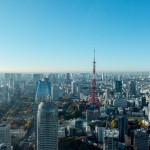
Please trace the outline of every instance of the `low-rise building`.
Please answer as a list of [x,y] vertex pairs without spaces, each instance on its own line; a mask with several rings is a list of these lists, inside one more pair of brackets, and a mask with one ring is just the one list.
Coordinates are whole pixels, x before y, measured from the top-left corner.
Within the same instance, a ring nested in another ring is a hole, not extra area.
[[125,99],[115,99],[113,102],[113,106],[117,108],[119,107],[124,108],[128,107],[127,106],[127,100]]

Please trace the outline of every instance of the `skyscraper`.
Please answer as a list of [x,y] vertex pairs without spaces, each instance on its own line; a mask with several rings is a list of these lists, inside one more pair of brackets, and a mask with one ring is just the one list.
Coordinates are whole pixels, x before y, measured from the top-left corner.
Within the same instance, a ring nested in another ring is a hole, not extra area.
[[122,81],[118,80],[115,82],[115,91],[118,93],[122,93]]
[[128,120],[127,116],[122,116],[118,118],[118,122],[119,134],[119,140],[120,142],[124,142],[125,140],[125,135],[127,135],[128,129]]
[[95,128],[96,134],[97,139],[100,144],[103,144],[104,140],[104,132],[105,134],[104,130],[105,132],[105,127],[100,127],[96,126]]
[[137,95],[136,94],[136,82],[134,81],[130,81],[129,84],[129,93],[130,97],[133,96]]
[[38,81],[36,90],[35,101],[36,103],[44,101],[46,101],[46,99],[50,100],[51,92],[51,85],[48,79],[48,78],[43,79],[45,80],[40,80]]
[[139,150],[148,150],[149,149],[148,145],[149,141],[148,143],[149,138],[147,132],[146,131],[141,129],[137,129],[136,131],[135,129],[134,136],[134,149]]
[[41,102],[39,105],[37,115],[37,150],[57,150],[58,148],[58,122],[57,107],[55,103],[51,102]]
[[8,149],[9,150],[10,150],[11,142],[10,129],[10,125],[8,124],[1,123],[0,126],[0,144],[3,143],[7,145]]
[[110,98],[110,91],[111,90],[107,89],[105,91],[105,101],[108,101]]
[[76,81],[72,81],[71,84],[71,93],[74,95],[72,96],[77,96],[77,91],[78,83]]
[[58,82],[58,74],[52,74],[52,73],[48,75],[49,79],[52,85],[53,84],[57,84]]
[[102,80],[103,82],[105,80],[105,76],[103,72],[101,76]]
[[66,78],[66,84],[71,84],[71,77],[70,73],[67,73]]
[[51,96],[52,100],[56,101],[59,100],[59,86],[57,85],[52,85],[51,92]]
[[41,74],[33,74],[33,82],[36,84],[38,81],[39,80],[41,79]]

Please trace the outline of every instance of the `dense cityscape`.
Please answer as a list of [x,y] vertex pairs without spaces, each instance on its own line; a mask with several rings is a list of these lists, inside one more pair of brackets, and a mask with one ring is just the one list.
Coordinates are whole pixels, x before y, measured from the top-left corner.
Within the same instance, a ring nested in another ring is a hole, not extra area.
[[150,0],[0,0],[0,104],[0,150],[150,150],[150,68],[149,64],[150,56]]
[[96,73],[96,61],[94,56],[92,73],[10,73],[1,73],[0,78],[0,141],[0,149],[7,150],[92,150],[123,150],[127,149],[132,150],[148,150],[150,145],[150,131],[149,127],[150,115],[150,72],[118,73]]

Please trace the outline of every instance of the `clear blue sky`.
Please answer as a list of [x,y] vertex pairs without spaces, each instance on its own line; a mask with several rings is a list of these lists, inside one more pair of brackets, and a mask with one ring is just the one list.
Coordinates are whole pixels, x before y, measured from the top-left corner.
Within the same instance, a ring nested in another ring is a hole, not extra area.
[[27,72],[34,71],[40,72],[47,71],[45,72],[86,71],[92,71],[93,50],[96,50],[97,71],[150,71],[150,0],[0,0],[0,71],[9,72],[13,71],[18,72]]

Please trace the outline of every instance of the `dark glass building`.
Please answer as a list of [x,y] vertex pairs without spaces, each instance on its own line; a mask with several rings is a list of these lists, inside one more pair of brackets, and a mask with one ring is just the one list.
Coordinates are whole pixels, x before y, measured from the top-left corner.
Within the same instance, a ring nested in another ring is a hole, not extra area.
[[118,81],[118,79],[115,83],[115,92],[122,93],[122,81]]
[[125,135],[129,134],[128,133],[128,120],[127,116],[122,116],[118,118],[118,122],[119,136],[119,140],[120,142],[124,142],[125,140]]

